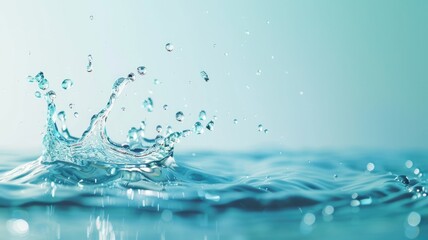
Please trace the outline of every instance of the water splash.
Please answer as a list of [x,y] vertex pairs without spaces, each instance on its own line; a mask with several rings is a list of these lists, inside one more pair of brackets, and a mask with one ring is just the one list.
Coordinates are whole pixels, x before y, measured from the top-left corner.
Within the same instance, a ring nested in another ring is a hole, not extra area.
[[[142,121],[138,129],[134,127],[129,130],[126,142],[116,142],[109,137],[106,130],[107,120],[117,100],[127,85],[135,81],[135,75],[131,73],[126,77],[122,77],[116,80],[112,86],[111,93],[106,105],[96,114],[92,116],[89,126],[80,137],[71,135],[66,124],[67,118],[65,111],[58,111],[55,102],[56,94],[52,89],[44,94],[47,107],[47,115],[46,132],[43,138],[44,151],[37,161],[42,166],[78,166],[83,173],[79,174],[73,173],[73,177],[68,176],[67,182],[73,182],[79,185],[89,182],[101,183],[113,180],[118,178],[138,181],[144,178],[159,181],[165,181],[168,177],[162,173],[162,169],[177,166],[173,157],[175,143],[179,142],[181,138],[189,136],[192,130],[186,128],[182,131],[173,131],[171,126],[167,127],[165,131],[161,125],[156,126],[157,134],[164,133],[153,138],[145,137],[146,122]],[[28,81],[33,82],[48,84],[43,72],[39,72],[34,78],[29,76]],[[142,105],[150,113],[153,109],[153,102],[152,98],[147,98]],[[193,131],[199,134],[203,133],[203,127],[199,121],[194,126]],[[67,79],[62,82],[62,89],[68,89],[74,84],[71,80]],[[184,121],[184,115],[181,111],[176,114],[177,121]],[[42,181],[36,173],[33,177],[33,181]],[[12,174],[8,179],[15,179],[20,178]],[[124,172],[135,172],[140,174],[129,175]],[[58,178],[63,179],[68,175],[63,173]],[[78,118],[78,112],[74,112],[74,117]],[[73,104],[68,104],[71,109]],[[38,167],[33,166],[33,170]],[[27,176],[26,181],[30,181]]]

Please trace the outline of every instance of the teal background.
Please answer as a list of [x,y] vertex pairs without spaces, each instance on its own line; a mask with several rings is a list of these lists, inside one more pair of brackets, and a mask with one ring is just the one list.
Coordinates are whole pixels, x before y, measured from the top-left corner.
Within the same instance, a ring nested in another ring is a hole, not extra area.
[[[26,83],[26,76],[42,71],[58,94],[57,103],[67,110],[70,128],[74,135],[80,135],[87,126],[91,115],[103,107],[107,99],[113,81],[143,65],[148,68],[148,74],[129,87],[109,120],[109,134],[117,141],[124,140],[127,130],[145,118],[152,130],[159,124],[173,124],[176,130],[192,126],[200,109],[206,110],[210,118],[214,115],[218,116],[214,132],[186,139],[176,148],[183,150],[242,150],[266,148],[301,149],[427,149],[428,137],[428,72],[428,2],[421,0],[389,1],[67,1],[1,1],[0,6],[0,66],[1,71],[0,108],[2,112],[0,122],[0,149],[40,151],[43,127],[46,115],[45,104],[33,96],[37,86]],[[141,102],[149,96],[155,100],[155,111],[149,114],[141,109]],[[64,78],[71,78],[75,84],[67,93],[59,87]],[[187,114],[185,123],[177,124],[173,116],[179,109]],[[86,73],[87,54],[92,54],[94,71]],[[270,130],[268,134],[259,133],[256,126],[261,123]],[[204,82],[199,73],[203,70],[209,74],[210,82]],[[164,47],[169,41],[176,47],[172,53],[167,52]],[[153,85],[154,77],[163,83],[157,86]],[[71,116],[75,110],[79,112],[78,120]],[[161,108],[166,102],[170,107],[166,112]],[[71,111],[67,105],[72,102],[76,107]],[[240,122],[233,124],[234,117]]]

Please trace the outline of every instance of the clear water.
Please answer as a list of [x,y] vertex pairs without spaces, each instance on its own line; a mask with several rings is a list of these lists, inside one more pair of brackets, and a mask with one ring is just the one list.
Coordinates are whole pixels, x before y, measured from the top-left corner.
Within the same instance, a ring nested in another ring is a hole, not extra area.
[[[89,127],[80,137],[73,136],[68,132],[65,113],[56,109],[55,101],[56,93],[48,89],[49,83],[42,73],[28,80],[37,84],[39,89],[45,91],[44,95],[48,108],[46,133],[43,143],[45,149],[41,156],[26,156],[4,153],[0,155],[0,225],[1,239],[327,239],[380,239],[424,239],[428,237],[427,179],[425,175],[427,152],[290,152],[271,149],[261,151],[236,153],[216,152],[174,153],[174,145],[192,133],[197,135],[214,129],[214,120],[207,119],[206,112],[202,110],[193,128],[174,131],[169,127],[157,126],[158,135],[153,138],[145,136],[145,122],[129,130],[127,142],[118,143],[109,138],[105,128],[110,111],[125,86],[135,81],[134,73],[113,83],[112,93],[105,107],[92,117]],[[150,109],[155,102],[151,99],[143,102],[143,108]],[[176,121],[184,121],[183,112],[177,112]],[[72,83],[67,80],[64,89],[71,87]],[[256,130],[266,132],[261,123]]]

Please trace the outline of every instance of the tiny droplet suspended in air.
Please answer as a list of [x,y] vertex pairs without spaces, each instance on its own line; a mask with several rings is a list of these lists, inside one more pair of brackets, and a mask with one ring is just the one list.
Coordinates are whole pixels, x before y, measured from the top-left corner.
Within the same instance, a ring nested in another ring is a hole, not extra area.
[[209,77],[207,73],[205,71],[201,71],[200,74],[203,79],[207,82],[209,81]]
[[70,88],[74,85],[73,81],[70,79],[66,79],[62,81],[61,87],[65,90],[66,90]]
[[173,51],[174,49],[174,45],[172,43],[168,43],[165,45],[165,49],[169,52]]
[[199,120],[204,121],[206,118],[206,113],[203,109],[201,112],[200,110],[199,116]]
[[141,75],[145,75],[147,72],[147,68],[144,66],[140,66],[137,68],[137,72]]
[[176,120],[180,122],[182,122],[184,120],[184,116],[183,112],[180,111],[176,113]]

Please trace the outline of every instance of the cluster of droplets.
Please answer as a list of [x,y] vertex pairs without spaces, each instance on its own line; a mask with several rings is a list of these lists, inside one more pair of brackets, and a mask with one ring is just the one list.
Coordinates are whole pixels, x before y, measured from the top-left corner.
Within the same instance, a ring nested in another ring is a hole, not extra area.
[[[49,88],[49,82],[45,77],[43,72],[39,72],[35,77],[29,76],[28,75],[27,80],[31,83],[37,83],[39,90],[37,90],[34,94],[36,98],[40,98],[44,95],[46,99],[48,102],[52,102],[56,97],[56,93],[53,91],[52,90],[48,91]],[[47,91],[47,92],[42,93],[44,92],[42,91]]]
[[408,159],[405,163],[406,168],[407,168],[412,171],[415,176],[414,178],[409,178],[408,176],[404,175],[400,175],[395,178],[395,180],[403,184],[409,192],[414,194],[414,198],[428,197],[428,191],[426,187],[422,184],[422,180],[423,174],[419,168],[415,167],[414,166],[413,161],[409,160]]

